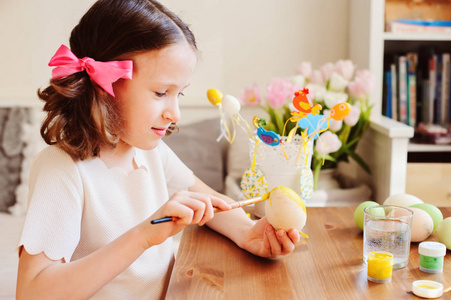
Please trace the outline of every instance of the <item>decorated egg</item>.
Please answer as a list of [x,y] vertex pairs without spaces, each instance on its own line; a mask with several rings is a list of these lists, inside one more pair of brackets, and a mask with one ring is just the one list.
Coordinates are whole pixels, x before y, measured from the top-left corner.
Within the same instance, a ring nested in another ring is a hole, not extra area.
[[222,100],[223,96],[223,95],[219,90],[215,89],[212,88],[207,91],[207,97],[211,104],[215,105],[216,106],[220,104]]
[[439,225],[443,220],[443,215],[440,210],[440,209],[433,205],[428,203],[421,203],[413,205],[411,207],[419,208],[423,210],[429,214],[433,220],[434,224],[433,232],[435,232],[437,229]]
[[267,193],[268,187],[267,181],[265,176],[263,172],[259,169],[255,168],[254,171],[251,167],[243,173],[241,181],[241,188],[244,195],[247,199],[261,196]]
[[347,115],[348,116],[351,110],[351,106],[350,104],[346,102],[341,102],[343,103],[339,103],[333,106],[330,112],[330,117],[335,120],[339,121],[344,119]]
[[439,224],[437,231],[437,236],[440,242],[446,245],[447,249],[451,250],[451,217],[449,217],[445,219]]
[[415,204],[423,203],[423,201],[417,197],[409,194],[395,194],[397,195],[392,195],[387,198],[386,199],[383,204],[386,205],[393,205],[398,206],[407,207],[411,206]]
[[269,200],[266,200],[265,208],[267,220],[276,230],[281,229],[287,231],[294,228],[300,232],[305,225],[307,217],[305,206],[300,196],[292,190],[286,187],[275,187],[269,194]]
[[232,115],[239,113],[241,106],[239,100],[233,96],[229,95],[225,95],[222,99],[222,103],[223,107],[225,113]]
[[411,240],[413,242],[420,242],[426,240],[432,232],[434,227],[434,223],[430,215],[422,209],[413,207],[408,208],[413,211],[412,225]]

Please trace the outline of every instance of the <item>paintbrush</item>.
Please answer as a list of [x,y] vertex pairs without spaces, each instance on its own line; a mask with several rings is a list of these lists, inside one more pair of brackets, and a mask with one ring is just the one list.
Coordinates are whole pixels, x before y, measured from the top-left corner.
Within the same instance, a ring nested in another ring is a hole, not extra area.
[[[243,200],[235,202],[230,204],[232,210],[233,209],[239,208],[241,207],[256,203],[261,202],[267,199],[269,195],[269,193],[267,193],[262,196]],[[156,224],[173,221],[179,219],[176,217],[168,216],[161,218],[152,220],[150,224]],[[224,211],[217,208],[215,208],[214,213],[222,212]]]

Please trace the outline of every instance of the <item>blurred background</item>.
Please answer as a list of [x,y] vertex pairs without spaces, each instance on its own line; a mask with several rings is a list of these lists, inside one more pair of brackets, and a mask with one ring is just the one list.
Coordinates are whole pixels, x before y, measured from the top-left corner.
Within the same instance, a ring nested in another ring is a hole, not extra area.
[[[315,69],[327,62],[349,58],[349,0],[287,0],[277,1],[271,0],[247,1],[231,0],[227,1],[213,0],[164,0],[160,1],[180,16],[190,27],[196,36],[201,56],[196,73],[181,102],[183,118],[183,109],[199,108],[199,118],[206,118],[201,109],[210,106],[205,96],[206,90],[212,87],[218,88],[225,93],[238,96],[242,88],[254,82],[262,86],[267,84],[271,78],[294,75],[296,67],[303,61],[310,61]],[[41,105],[36,95],[37,88],[47,85],[52,70],[46,64],[61,44],[68,44],[70,32],[84,13],[95,1],[91,0],[43,0],[39,1],[19,0],[1,0],[0,5],[0,33],[1,43],[0,52],[2,72],[0,72],[0,106],[24,105]],[[196,114],[190,114],[189,118],[197,118]],[[357,66],[363,68],[368,66]]]

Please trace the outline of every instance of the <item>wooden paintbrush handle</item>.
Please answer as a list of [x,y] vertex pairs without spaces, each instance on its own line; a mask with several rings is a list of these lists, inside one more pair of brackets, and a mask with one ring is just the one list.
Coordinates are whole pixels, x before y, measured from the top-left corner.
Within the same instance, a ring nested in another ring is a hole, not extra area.
[[[239,208],[245,206],[263,201],[267,199],[268,198],[267,195],[264,195],[264,196],[247,199],[235,202],[231,204],[231,209],[234,209]],[[224,211],[217,208],[215,208],[214,211],[215,213],[220,212]]]

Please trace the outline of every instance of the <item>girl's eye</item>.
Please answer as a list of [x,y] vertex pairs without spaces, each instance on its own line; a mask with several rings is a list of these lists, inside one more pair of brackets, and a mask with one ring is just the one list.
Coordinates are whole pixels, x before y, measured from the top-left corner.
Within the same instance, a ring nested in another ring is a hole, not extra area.
[[165,93],[155,92],[155,94],[157,97],[161,97],[160,98],[165,96],[167,94],[164,92]]
[[183,92],[181,92],[180,91],[179,96],[185,96]]

